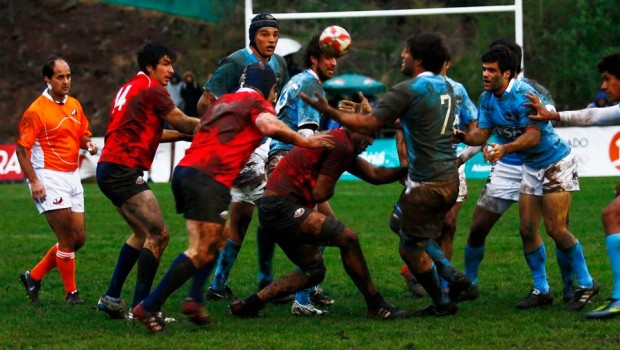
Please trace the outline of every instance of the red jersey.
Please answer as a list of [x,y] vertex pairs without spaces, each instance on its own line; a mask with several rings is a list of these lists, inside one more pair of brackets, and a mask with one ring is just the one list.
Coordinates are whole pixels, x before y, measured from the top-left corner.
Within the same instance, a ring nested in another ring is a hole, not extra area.
[[91,136],[88,121],[79,102],[68,95],[62,103],[55,102],[46,90],[42,95],[38,97],[24,113],[18,127],[19,134],[17,140],[18,144],[31,151],[31,161],[34,168],[38,170],[42,168],[66,172],[75,171],[79,165],[79,158],[80,142],[83,136]]
[[111,107],[111,116],[105,136],[105,144],[98,162],[109,162],[135,169],[146,170],[150,169],[153,160],[160,141],[164,122],[163,117],[172,111],[175,106],[166,88],[157,81],[142,72],[140,72],[119,90]]
[[235,93],[222,95],[217,101],[212,104],[200,121],[199,128],[194,137],[190,148],[186,150],[184,158],[179,162],[179,166],[188,166],[196,169],[230,188],[233,182],[240,172],[252,153],[261,143],[264,137],[260,130],[256,127],[255,122],[258,116],[263,113],[275,114],[274,107],[256,91],[247,89],[241,89]]
[[348,133],[343,129],[334,129],[327,132],[332,135],[336,145],[332,150],[324,148],[311,149],[295,146],[281,159],[269,177],[266,187],[284,197],[308,208],[313,208],[316,204],[312,196],[312,191],[319,175],[329,176],[337,179],[352,165],[356,157]]

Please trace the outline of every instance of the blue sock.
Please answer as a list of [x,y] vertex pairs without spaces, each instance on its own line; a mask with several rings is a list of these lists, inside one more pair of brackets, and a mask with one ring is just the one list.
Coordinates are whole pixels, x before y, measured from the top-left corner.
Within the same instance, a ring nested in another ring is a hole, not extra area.
[[115,298],[120,298],[122,288],[127,277],[136,263],[140,255],[140,249],[136,249],[130,246],[125,243],[121,249],[113,275],[108,289],[105,294],[108,296]]
[[526,261],[531,271],[532,276],[534,281],[534,288],[543,293],[548,293],[550,289],[549,284],[547,278],[545,262],[546,264],[546,250],[543,242],[540,247],[533,251],[525,254]]
[[573,247],[566,249],[563,252],[568,258],[574,271],[576,276],[578,285],[584,287],[592,287],[593,283],[591,275],[589,273],[581,245],[578,240]]
[[182,252],[173,262],[168,270],[153,292],[142,301],[143,308],[149,312],[155,312],[160,311],[161,307],[170,295],[179,288],[194,275],[197,270],[196,269],[189,258]]
[[[295,294],[295,301],[302,305],[309,305],[310,303],[310,292],[314,290],[315,286],[306,289],[300,290]],[[299,267],[296,267],[297,270],[300,271]]]
[[447,286],[449,281],[453,281],[456,275],[456,271],[452,264],[445,256],[443,252],[437,243],[433,240],[429,240],[426,250],[427,254],[431,257],[436,267],[438,273],[441,278],[441,284],[442,288]]
[[213,260],[200,269],[196,271],[192,279],[189,291],[188,296],[196,302],[202,304],[204,301],[205,292],[204,287],[215,265],[218,260],[218,255]]
[[241,246],[235,242],[229,239],[226,242],[225,246],[219,255],[219,259],[217,261],[217,265],[215,273],[211,285],[212,288],[218,290],[222,290],[226,287],[228,278],[233,265],[239,253]]
[[563,283],[563,288],[565,293],[570,290],[570,288],[573,284],[574,272],[569,258],[564,253],[562,250],[556,247],[557,262],[559,266]]
[[620,233],[610,235],[606,236],[606,242],[608,254],[611,262],[611,267],[613,279],[613,287],[611,295],[611,299],[620,300]]
[[272,263],[275,247],[275,241],[265,232],[260,224],[257,228],[257,236],[258,256],[259,274],[258,272],[259,285],[261,288],[267,285],[273,281]]
[[465,251],[465,273],[467,277],[471,280],[473,284],[478,284],[478,275],[479,267],[483,259],[485,251],[485,246],[477,247],[472,247],[466,244]]

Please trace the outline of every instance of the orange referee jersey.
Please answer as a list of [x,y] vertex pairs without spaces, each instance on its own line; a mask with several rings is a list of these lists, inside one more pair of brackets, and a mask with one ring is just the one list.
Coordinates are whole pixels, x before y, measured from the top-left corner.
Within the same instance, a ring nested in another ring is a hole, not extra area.
[[89,124],[80,104],[76,99],[67,95],[63,104],[55,102],[46,90],[42,95],[38,97],[24,113],[18,128],[19,134],[16,143],[31,151],[31,161],[35,169],[42,168],[59,171],[75,171],[79,165],[79,159],[80,141],[83,136],[92,136]]

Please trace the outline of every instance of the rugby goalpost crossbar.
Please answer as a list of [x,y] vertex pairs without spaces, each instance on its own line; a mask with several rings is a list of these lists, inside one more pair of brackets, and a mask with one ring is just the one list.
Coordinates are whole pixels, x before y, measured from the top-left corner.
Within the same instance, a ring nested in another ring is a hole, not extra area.
[[[482,6],[462,7],[433,8],[417,9],[385,10],[359,11],[326,12],[284,13],[270,13],[278,20],[318,19],[337,18],[387,17],[402,16],[415,16],[434,15],[457,14],[492,13],[499,12],[513,12],[515,17],[515,42],[523,48],[523,17],[522,0],[515,0],[513,5]],[[249,34],[248,32],[251,20],[256,14],[253,13],[253,4],[252,0],[245,0],[245,45],[249,44]]]

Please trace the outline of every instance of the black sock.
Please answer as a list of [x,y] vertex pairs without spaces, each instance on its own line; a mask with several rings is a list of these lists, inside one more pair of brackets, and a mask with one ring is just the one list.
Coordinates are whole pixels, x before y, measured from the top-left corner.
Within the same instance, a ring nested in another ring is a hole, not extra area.
[[256,293],[254,293],[244,300],[246,307],[250,310],[254,311],[258,311],[262,309],[264,307],[265,303],[261,300],[260,299]]
[[132,307],[138,304],[149,295],[153,282],[155,276],[159,265],[159,261],[149,249],[143,248],[138,259],[138,265],[137,278],[135,290],[132,305]]
[[366,300],[367,308],[370,310],[378,310],[381,304],[384,300],[383,296],[379,293],[377,291],[377,293],[373,295],[368,297]]

